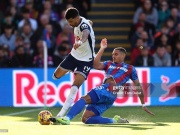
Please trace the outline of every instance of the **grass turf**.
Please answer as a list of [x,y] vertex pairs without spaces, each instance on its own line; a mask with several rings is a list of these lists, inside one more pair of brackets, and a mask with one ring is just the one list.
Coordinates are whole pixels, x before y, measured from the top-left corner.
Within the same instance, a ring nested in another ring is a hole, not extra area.
[[[52,134],[59,135],[57,134],[64,135],[70,134],[73,135],[82,135],[80,134],[87,135],[85,134],[92,135],[107,135],[114,134],[112,135],[120,134],[139,135],[137,134],[146,135],[166,135],[171,134],[176,135],[180,135],[179,127],[180,125],[180,107],[148,107],[151,111],[155,113],[155,116],[152,116],[143,111],[140,107],[114,107],[105,112],[103,116],[108,117],[112,117],[117,114],[128,119],[130,122],[130,124],[118,124],[108,125],[110,124],[102,125],[86,125],[80,122],[81,114],[77,115],[73,120],[70,125],[40,125],[37,121],[37,114],[44,108],[0,108],[0,115],[1,119],[0,126],[0,135],[3,130],[1,129],[8,129],[8,132],[3,134],[34,135],[40,135],[38,134],[47,135]],[[60,108],[47,108],[53,115],[57,114]],[[17,112],[23,111],[27,111],[27,112],[21,114]],[[33,112],[28,112],[30,109]],[[6,116],[11,115],[13,116]]]

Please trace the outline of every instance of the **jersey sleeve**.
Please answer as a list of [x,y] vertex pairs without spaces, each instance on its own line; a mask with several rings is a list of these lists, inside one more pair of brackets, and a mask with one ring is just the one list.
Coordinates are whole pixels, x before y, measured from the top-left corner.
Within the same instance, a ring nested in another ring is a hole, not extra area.
[[106,70],[108,67],[110,61],[105,61],[103,62],[104,66],[104,69],[102,70]]
[[133,80],[133,81],[138,79],[137,73],[135,67],[132,67],[131,77],[130,75],[131,80]]
[[80,26],[80,30],[82,33],[82,31],[87,29],[87,30],[91,31],[90,26],[86,23],[83,22]]

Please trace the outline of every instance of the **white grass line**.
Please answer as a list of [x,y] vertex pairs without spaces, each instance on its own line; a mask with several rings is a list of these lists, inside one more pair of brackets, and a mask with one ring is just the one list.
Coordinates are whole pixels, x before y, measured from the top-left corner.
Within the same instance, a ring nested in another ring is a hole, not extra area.
[[11,113],[3,115],[4,116],[11,116],[23,114],[31,112],[34,112],[39,110],[43,110],[43,108],[36,108],[38,109],[34,109],[22,111],[13,113]]

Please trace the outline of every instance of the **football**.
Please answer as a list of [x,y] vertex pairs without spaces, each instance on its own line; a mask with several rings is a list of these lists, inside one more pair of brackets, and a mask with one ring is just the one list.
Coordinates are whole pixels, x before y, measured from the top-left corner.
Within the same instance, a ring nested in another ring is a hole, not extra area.
[[38,120],[41,125],[50,125],[51,123],[52,122],[48,119],[51,117],[52,117],[52,116],[51,112],[47,110],[45,110],[41,111],[38,115]]

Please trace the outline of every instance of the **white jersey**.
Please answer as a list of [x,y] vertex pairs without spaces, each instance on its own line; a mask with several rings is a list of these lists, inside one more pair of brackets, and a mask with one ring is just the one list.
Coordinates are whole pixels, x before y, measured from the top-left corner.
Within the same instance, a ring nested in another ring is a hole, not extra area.
[[94,49],[95,45],[95,37],[94,32],[91,25],[88,20],[84,19],[86,18],[81,17],[82,20],[81,20],[80,24],[76,27],[74,28],[74,32],[75,40],[77,41],[82,39],[82,31],[86,29],[87,29],[91,32],[90,33],[87,40],[80,46],[75,50],[76,49],[72,48],[71,53],[72,56],[78,60],[83,61],[92,61],[94,59],[95,53]]

